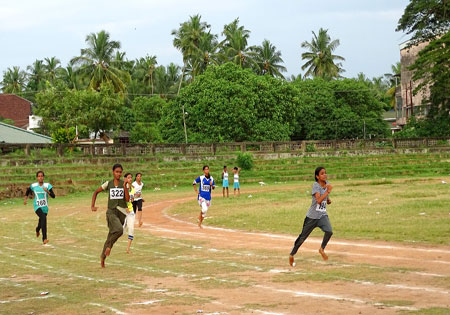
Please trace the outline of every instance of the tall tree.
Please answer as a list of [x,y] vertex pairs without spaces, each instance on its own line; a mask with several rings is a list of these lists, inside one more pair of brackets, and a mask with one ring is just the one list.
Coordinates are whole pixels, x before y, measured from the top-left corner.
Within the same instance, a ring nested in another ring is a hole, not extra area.
[[281,56],[281,52],[275,49],[277,48],[267,40],[263,40],[262,45],[254,48],[255,56],[255,60],[259,67],[259,72],[264,75],[264,74],[268,74],[275,77],[284,78],[282,73],[287,71],[285,67],[281,64],[284,62]]
[[41,90],[44,86],[46,74],[45,71],[43,61],[41,60],[36,59],[33,63],[33,64],[28,66],[27,68],[28,72],[28,80],[27,89],[32,92]]
[[72,61],[75,65],[79,65],[78,71],[83,75],[89,78],[89,87],[96,90],[100,90],[100,85],[104,82],[109,82],[113,85],[115,92],[126,92],[126,83],[130,82],[130,75],[125,71],[119,69],[112,64],[116,52],[121,46],[119,41],[110,40],[110,34],[103,30],[98,33],[92,33],[87,36],[85,41],[88,47],[84,49],[81,49],[81,55],[72,59]]
[[24,88],[26,80],[26,72],[22,70],[17,66],[12,67],[14,68],[8,68],[3,74],[3,80],[1,81],[2,89],[3,93],[21,94]]
[[410,2],[406,8],[401,18],[399,19],[396,31],[402,31],[412,35],[412,44],[416,44],[423,41],[428,41],[433,39],[440,35],[447,33],[450,29],[450,1],[446,0],[410,0]]
[[154,94],[154,73],[157,63],[157,59],[155,55],[151,56],[147,55],[147,56],[136,61],[134,73],[137,78],[147,87],[149,87],[148,91]]
[[52,58],[45,58],[44,61],[44,68],[46,73],[46,77],[52,84],[55,80],[58,72],[61,67],[60,66],[61,63],[59,59],[55,57],[50,57]]
[[255,55],[253,51],[255,48],[255,46],[248,46],[248,40],[250,35],[250,31],[245,29],[244,26],[239,26],[239,20],[237,17],[234,21],[224,26],[224,29],[222,33],[225,37],[221,44],[222,49],[221,56],[222,61],[226,62],[230,61],[243,67],[253,67],[257,68],[257,64],[254,57]]
[[302,66],[302,70],[308,69],[306,70],[305,77],[311,76],[312,77],[321,77],[327,79],[338,78],[343,71],[341,63],[335,61],[344,61],[345,59],[338,55],[334,55],[333,53],[341,42],[338,39],[332,40],[325,29],[320,28],[317,36],[314,31],[311,42],[304,41],[301,45],[301,47],[310,50],[302,54],[302,59],[308,61]]

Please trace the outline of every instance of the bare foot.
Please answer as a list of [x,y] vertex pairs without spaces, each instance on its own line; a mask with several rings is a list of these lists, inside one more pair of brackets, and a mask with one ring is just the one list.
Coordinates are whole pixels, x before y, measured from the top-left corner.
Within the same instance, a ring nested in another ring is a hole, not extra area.
[[289,264],[291,267],[295,267],[296,263],[294,261],[294,256],[290,255],[289,258]]
[[144,224],[143,223],[141,220],[139,223],[139,227],[140,227]]
[[327,261],[328,259],[328,255],[325,253],[323,248],[321,248],[320,247],[319,252],[321,255],[323,259],[323,260]]
[[105,251],[105,256],[109,256],[111,251],[111,248],[107,247]]
[[126,252],[128,253],[126,254],[131,254],[131,252],[128,248]]
[[101,258],[101,268],[105,268],[105,258]]
[[36,233],[36,237],[39,237],[40,236],[40,232],[38,230]]
[[50,241],[47,239],[45,239],[43,242],[44,246],[45,245]]

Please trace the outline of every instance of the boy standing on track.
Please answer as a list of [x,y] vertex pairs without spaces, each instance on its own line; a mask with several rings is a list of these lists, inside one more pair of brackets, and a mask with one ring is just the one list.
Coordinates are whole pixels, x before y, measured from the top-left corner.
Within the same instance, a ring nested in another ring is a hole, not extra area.
[[304,221],[302,232],[298,237],[295,242],[289,257],[289,263],[291,267],[295,266],[294,261],[294,256],[297,252],[299,248],[315,228],[318,227],[325,233],[323,239],[319,252],[324,260],[328,260],[328,257],[324,250],[333,233],[326,209],[327,205],[332,203],[329,197],[333,187],[327,180],[327,174],[325,168],[319,166],[315,171],[315,182],[312,188],[312,203]]
[[114,244],[123,234],[123,226],[127,212],[127,203],[130,199],[129,192],[126,184],[121,179],[123,168],[120,164],[115,164],[112,169],[114,179],[106,182],[95,191],[92,198],[91,207],[91,211],[97,211],[98,207],[95,207],[96,198],[98,194],[103,191],[108,191],[108,208],[106,212],[106,216],[109,232],[101,254],[101,268],[105,267],[105,258],[110,255],[111,250]]
[[38,224],[36,228],[36,237],[40,237],[40,230],[42,230],[42,237],[44,245],[48,243],[47,234],[47,225],[48,203],[48,196],[55,198],[52,185],[48,183],[44,183],[44,171],[37,171],[36,176],[38,182],[31,184],[31,186],[27,188],[24,199],[24,205],[28,204],[27,203],[28,196],[34,194],[35,197],[33,203],[34,210],[36,214],[39,218]]
[[229,176],[227,170],[227,166],[225,165],[222,173],[223,187],[223,197],[225,197],[225,189],[226,191],[226,196],[229,197]]
[[[215,185],[213,177],[209,173],[209,166],[205,165],[203,168],[204,175],[200,176],[194,180],[193,185],[197,198],[199,204],[201,208],[201,210],[198,221],[198,225],[201,229],[202,222],[211,204],[211,193],[212,189],[215,189]],[[196,184],[200,184],[200,188],[198,192],[197,190]]]

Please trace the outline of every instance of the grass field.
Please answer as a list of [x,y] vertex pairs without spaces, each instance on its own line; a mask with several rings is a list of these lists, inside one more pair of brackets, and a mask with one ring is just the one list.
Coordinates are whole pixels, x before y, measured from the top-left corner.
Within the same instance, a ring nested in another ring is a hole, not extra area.
[[[194,314],[201,310],[204,314],[298,314],[299,308],[304,313],[371,314],[405,312],[429,314],[448,314],[450,310],[450,212],[449,201],[450,181],[450,155],[416,155],[330,158],[329,157],[257,161],[254,170],[242,173],[242,193],[240,198],[222,199],[219,180],[203,231],[196,228],[195,223],[199,210],[190,184],[204,162],[161,162],[130,161],[124,163],[126,170],[142,170],[147,184],[144,228],[136,228],[131,255],[125,253],[127,239],[123,236],[116,244],[104,270],[100,268],[99,257],[107,232],[105,217],[106,194],[101,194],[97,200],[100,210],[96,213],[89,211],[92,189],[110,176],[109,166],[57,164],[42,167],[48,174],[47,180],[63,186],[68,177],[77,183],[64,191],[69,194],[50,201],[49,228],[49,246],[43,246],[33,233],[38,220],[30,203],[25,207],[21,198],[0,199],[0,218],[3,222],[0,237],[0,314]],[[324,263],[316,252],[322,233],[316,230],[300,250],[295,270],[287,268],[287,255],[300,229],[311,200],[312,172],[318,163],[325,165],[334,188],[328,210],[334,231],[330,244],[330,261]],[[34,180],[35,165],[23,167],[2,168],[2,181],[20,185]],[[224,161],[209,162],[216,177]],[[162,177],[166,179],[162,186],[156,181]],[[262,180],[267,183],[263,187],[256,183]],[[51,292],[43,297],[39,294],[46,291]],[[221,227],[215,230],[207,227]]]
[[[450,205],[449,184],[442,184],[442,180],[449,181],[450,176],[440,178],[426,178],[356,181],[334,181],[334,190],[330,196],[332,204],[328,206],[328,212],[335,234],[342,238],[383,240],[387,241],[414,242],[436,244],[450,244]],[[252,185],[242,187],[241,198],[234,198],[232,191],[230,199],[222,198],[220,186],[216,192],[207,223],[212,225],[256,231],[265,231],[294,234],[298,234],[311,201],[312,182],[271,184],[260,187]],[[192,219],[197,213],[192,210],[192,205],[180,204],[170,212]],[[319,230],[312,235],[322,235]]]

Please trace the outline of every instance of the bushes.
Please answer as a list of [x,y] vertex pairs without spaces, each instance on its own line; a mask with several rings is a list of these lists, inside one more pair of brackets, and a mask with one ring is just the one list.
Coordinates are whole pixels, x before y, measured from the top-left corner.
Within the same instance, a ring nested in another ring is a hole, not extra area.
[[254,164],[253,159],[253,157],[251,153],[245,152],[247,153],[238,153],[237,159],[236,160],[237,164],[241,169],[246,170],[250,170],[252,169]]

